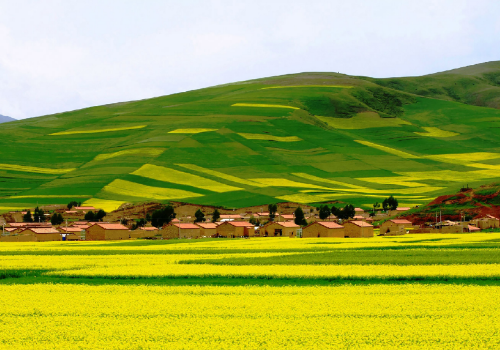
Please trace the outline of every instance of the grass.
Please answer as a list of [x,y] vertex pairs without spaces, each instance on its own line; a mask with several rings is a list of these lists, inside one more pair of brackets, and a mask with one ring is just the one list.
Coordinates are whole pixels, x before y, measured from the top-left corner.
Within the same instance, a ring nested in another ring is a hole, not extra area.
[[[195,193],[196,197],[182,197],[194,203],[232,207],[263,205],[279,201],[320,202],[341,200],[359,206],[382,200],[389,195],[404,196],[424,194],[427,198],[454,192],[462,182],[474,187],[500,179],[498,159],[500,152],[497,131],[500,126],[500,110],[467,105],[465,90],[478,87],[457,84],[453,92],[462,99],[457,103],[442,89],[447,101],[417,96],[420,89],[417,85],[427,86],[429,79],[444,83],[449,89],[450,76],[429,77],[412,83],[418,90],[408,90],[406,78],[379,81],[330,73],[304,73],[231,84],[150,99],[96,107],[3,124],[0,133],[2,160],[0,167],[0,208],[31,208],[39,204],[67,204],[70,195],[113,201],[141,202],[153,198],[171,198],[172,191]],[[414,133],[437,129],[461,134],[455,137],[424,137]],[[143,192],[134,189],[133,184],[151,187]],[[497,79],[492,76],[481,83],[484,87]],[[488,98],[481,102],[485,105],[495,100]],[[127,186],[114,186],[128,180]],[[422,203],[409,198],[405,202]],[[165,203],[169,199],[156,199]]]

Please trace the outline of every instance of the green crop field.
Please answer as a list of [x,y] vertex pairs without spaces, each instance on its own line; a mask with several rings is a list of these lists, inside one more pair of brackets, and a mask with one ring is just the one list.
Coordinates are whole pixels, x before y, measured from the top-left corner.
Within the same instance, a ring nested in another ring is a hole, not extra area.
[[499,62],[492,63],[416,78],[375,79],[331,73],[303,73],[235,83],[144,100],[119,103],[7,123],[0,124],[0,211],[31,207],[37,204],[64,204],[72,199],[113,209],[126,202],[161,201],[177,201],[231,207],[240,207],[278,202],[316,203],[339,200],[366,207],[390,195],[396,196],[402,205],[419,205],[438,195],[455,192],[464,185],[475,186],[500,180],[500,144],[498,140],[500,120]]
[[500,327],[497,295],[500,291],[500,232],[470,234],[411,234],[397,237],[292,239],[283,238],[168,240],[20,243],[0,243],[0,302],[1,318],[0,347],[7,349],[45,348],[50,349],[363,349],[371,348],[390,349],[496,349],[500,344]]

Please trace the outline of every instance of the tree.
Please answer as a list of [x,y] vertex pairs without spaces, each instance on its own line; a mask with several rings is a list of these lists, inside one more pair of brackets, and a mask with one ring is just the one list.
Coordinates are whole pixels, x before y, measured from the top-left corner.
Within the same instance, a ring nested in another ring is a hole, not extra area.
[[195,220],[194,222],[196,223],[197,222],[204,222],[205,220],[205,214],[200,210],[202,209],[198,209],[195,214],[196,219]]
[[258,226],[260,225],[260,221],[257,217],[256,219],[252,214],[249,220],[249,223],[253,224],[254,226]]
[[85,214],[84,218],[85,220],[90,221],[96,221],[94,212],[93,211],[89,211]]
[[101,209],[99,211],[95,213],[94,218],[95,221],[102,221],[103,218],[107,215],[105,211]]
[[295,210],[294,214],[295,218],[294,220],[295,224],[303,226],[307,225],[307,222],[304,215],[303,211],[301,207],[299,207]]
[[376,202],[373,204],[373,212],[374,212],[380,207],[380,203]]
[[382,204],[384,211],[387,211],[388,209],[392,210],[396,210],[398,206],[398,202],[391,194],[391,196],[385,199],[384,200]]
[[212,215],[212,223],[214,223],[220,218],[220,214],[218,210],[216,209],[215,209]]
[[347,204],[343,209],[339,211],[339,215],[338,216],[340,219],[347,220],[354,217],[355,215],[355,209],[353,205]]
[[326,219],[330,216],[331,212],[329,207],[326,205],[321,205],[319,209],[319,216],[321,220],[325,220]]
[[30,210],[27,210],[26,214],[24,215],[23,216],[23,222],[33,222],[33,220],[32,215]]
[[336,208],[338,207],[332,206],[331,211],[332,214],[340,218],[340,209]]
[[277,204],[270,204],[268,205],[269,217],[269,221],[274,221],[276,215],[275,215],[278,209],[277,206]]
[[145,219],[143,218],[139,219],[137,219],[133,225],[132,230],[135,230],[140,227],[144,227],[146,224],[147,223]]
[[164,207],[153,212],[151,220],[151,222],[154,227],[161,228],[163,225],[168,224],[176,217],[176,214],[173,207],[170,205],[168,205]]
[[391,210],[396,210],[398,206],[398,202],[396,198],[395,198],[391,195],[388,199],[388,203],[390,211]]
[[51,224],[54,225],[61,225],[64,221],[64,220],[61,214],[55,213],[54,213],[51,218]]
[[70,210],[71,210],[72,207],[78,206],[78,202],[74,201],[72,201],[67,204],[67,209]]
[[45,222],[45,215],[44,211],[38,207],[36,207],[34,213],[34,222]]

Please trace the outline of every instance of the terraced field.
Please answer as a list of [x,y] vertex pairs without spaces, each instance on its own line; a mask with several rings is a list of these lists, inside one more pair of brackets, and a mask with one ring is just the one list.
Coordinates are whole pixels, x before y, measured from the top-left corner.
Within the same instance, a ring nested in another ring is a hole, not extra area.
[[[106,203],[108,210],[123,203],[150,200],[168,201],[172,200],[230,207],[242,207],[280,201],[311,203],[339,200],[366,207],[390,195],[399,196],[401,205],[421,204],[438,195],[454,192],[466,184],[472,187],[500,180],[500,145],[499,141],[500,110],[490,108],[419,96],[406,85],[398,86],[383,81],[332,73],[304,73],[229,84],[146,100],[126,102],[1,124],[0,129],[0,210],[18,209],[40,204],[65,204],[70,197],[89,204]],[[428,77],[436,84],[462,76],[459,72]],[[498,72],[499,68],[489,65],[483,71]],[[488,77],[474,76],[486,83]]]
[[500,345],[500,310],[496,296],[500,293],[500,233],[477,234],[415,235],[361,239],[317,238],[312,239],[260,238],[245,240],[210,239],[157,241],[6,243],[0,243],[0,293],[6,297],[0,298],[1,321],[0,348],[23,349],[33,344],[46,349],[245,349],[373,349],[394,348],[417,349],[497,349]]

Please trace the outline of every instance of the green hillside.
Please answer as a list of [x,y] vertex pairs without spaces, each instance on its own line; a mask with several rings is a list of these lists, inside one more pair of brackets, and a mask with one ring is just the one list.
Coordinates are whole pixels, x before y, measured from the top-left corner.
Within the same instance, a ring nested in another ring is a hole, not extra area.
[[[500,179],[500,145],[499,140],[500,110],[481,106],[498,106],[500,95],[498,80],[500,64],[496,62],[453,71],[415,78],[375,79],[331,73],[302,73],[235,83],[145,100],[119,103],[7,123],[0,126],[0,211],[42,204],[66,203],[74,199],[110,210],[125,202],[153,200],[165,202],[171,200],[231,207],[258,205],[279,201],[310,203],[339,200],[365,206],[391,195],[408,205],[425,203],[439,195],[455,191],[464,185],[475,186]],[[457,83],[456,98],[440,93]],[[480,87],[463,83],[468,79],[482,82]]]

